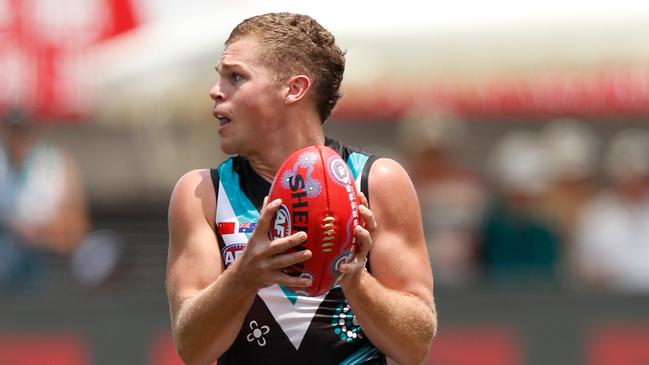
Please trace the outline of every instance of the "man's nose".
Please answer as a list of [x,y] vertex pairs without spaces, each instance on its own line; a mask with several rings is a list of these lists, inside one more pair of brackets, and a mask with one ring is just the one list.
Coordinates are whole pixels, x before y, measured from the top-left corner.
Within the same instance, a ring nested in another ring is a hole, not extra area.
[[222,90],[220,86],[220,82],[215,83],[209,92],[210,98],[214,100],[215,101],[222,101],[226,98],[225,97]]

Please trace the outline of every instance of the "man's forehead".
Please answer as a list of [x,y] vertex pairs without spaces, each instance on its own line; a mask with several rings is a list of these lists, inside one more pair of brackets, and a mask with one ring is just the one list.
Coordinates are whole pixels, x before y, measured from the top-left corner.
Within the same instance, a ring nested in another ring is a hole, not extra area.
[[248,38],[244,38],[235,41],[227,45],[224,50],[221,56],[221,60],[235,59],[250,60],[254,60],[257,58],[258,48],[258,42],[253,39]]
[[255,68],[263,65],[258,55],[259,49],[258,44],[255,40],[247,39],[242,39],[233,42],[226,46],[216,66],[217,71],[223,69],[240,67],[249,68]]

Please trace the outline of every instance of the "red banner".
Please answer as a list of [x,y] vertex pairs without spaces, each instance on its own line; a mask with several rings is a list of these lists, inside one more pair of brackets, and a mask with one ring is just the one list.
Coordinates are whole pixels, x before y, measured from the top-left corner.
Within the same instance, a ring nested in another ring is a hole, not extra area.
[[412,111],[428,108],[448,108],[468,117],[505,118],[553,117],[562,116],[587,117],[649,117],[649,67],[629,66],[580,72],[558,71],[540,71],[535,74],[512,77],[494,77],[482,80],[423,80],[418,83],[381,81],[371,85],[346,89],[345,95],[335,113],[335,119],[355,120],[398,119]]
[[134,28],[137,24],[130,0],[0,0],[0,112],[4,112],[9,108],[16,107],[24,109],[40,118],[51,119],[66,119],[83,117],[91,110],[93,99],[87,84],[92,72],[101,72],[92,69],[84,56],[84,51],[92,45]]

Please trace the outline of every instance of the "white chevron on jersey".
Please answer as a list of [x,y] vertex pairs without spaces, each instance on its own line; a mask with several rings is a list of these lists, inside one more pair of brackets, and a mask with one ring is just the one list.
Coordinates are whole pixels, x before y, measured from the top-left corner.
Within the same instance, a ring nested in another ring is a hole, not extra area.
[[[278,285],[274,285],[259,290],[257,294],[263,300],[267,307],[294,347],[298,349],[320,304],[324,299],[327,293],[317,297],[312,297],[298,296],[294,295],[289,298],[284,290]],[[239,220],[232,207],[222,183],[219,183],[219,192],[216,216],[216,222],[235,222],[235,227],[239,227]],[[226,246],[233,244],[241,244],[246,245],[249,238],[246,233],[239,233],[237,228],[234,234],[225,234],[221,235]]]
[[301,343],[321,303],[329,292],[317,297],[298,296],[294,304],[286,295],[279,285],[276,284],[269,287],[259,290],[258,294],[262,299],[277,322],[295,348],[299,349]]

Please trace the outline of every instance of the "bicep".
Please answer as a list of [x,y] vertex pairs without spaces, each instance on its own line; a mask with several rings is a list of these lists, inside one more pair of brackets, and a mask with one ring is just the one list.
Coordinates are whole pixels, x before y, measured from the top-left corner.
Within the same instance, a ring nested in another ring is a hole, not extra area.
[[369,191],[370,207],[378,223],[376,231],[372,234],[373,244],[370,256],[370,263],[373,276],[386,287],[417,296],[428,304],[432,304],[432,275],[422,226],[420,209],[417,195],[408,175],[402,167],[394,161],[386,159],[381,159],[376,161],[370,172],[369,181]]
[[213,227],[213,221],[215,206],[215,197],[209,174],[206,170],[191,171],[181,178],[174,189],[169,206],[169,246],[167,268],[167,289],[172,312],[174,316],[182,303],[215,281],[222,271],[221,259],[217,240]]

